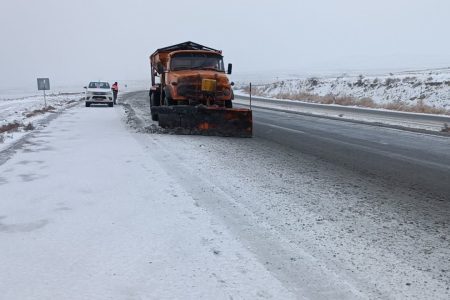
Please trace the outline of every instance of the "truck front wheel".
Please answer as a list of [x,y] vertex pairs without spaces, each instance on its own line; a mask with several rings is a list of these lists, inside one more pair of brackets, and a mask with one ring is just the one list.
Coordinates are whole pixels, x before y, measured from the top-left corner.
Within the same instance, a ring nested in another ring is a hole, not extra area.
[[150,99],[150,103],[151,117],[153,121],[158,121],[159,117],[157,113],[155,112],[154,111],[153,107],[156,106],[160,106],[159,99],[159,97],[157,100],[154,93],[151,93]]

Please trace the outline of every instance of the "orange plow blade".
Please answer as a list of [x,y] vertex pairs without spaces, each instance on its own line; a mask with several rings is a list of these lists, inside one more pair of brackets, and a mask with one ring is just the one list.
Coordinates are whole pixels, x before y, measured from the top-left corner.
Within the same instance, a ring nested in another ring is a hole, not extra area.
[[213,135],[221,136],[244,137],[252,137],[252,111],[248,109],[243,109],[197,106],[180,106],[158,107],[159,125],[164,128],[183,129],[180,133],[190,134]]

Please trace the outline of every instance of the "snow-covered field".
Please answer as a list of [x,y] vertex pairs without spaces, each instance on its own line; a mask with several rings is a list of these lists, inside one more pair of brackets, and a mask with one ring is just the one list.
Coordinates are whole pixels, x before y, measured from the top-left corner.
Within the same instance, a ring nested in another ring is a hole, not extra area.
[[[450,109],[450,69],[437,69],[435,70],[417,71],[383,74],[370,74],[350,75],[344,74],[334,77],[326,76],[308,77],[296,79],[289,79],[254,85],[254,93],[257,95],[278,98],[283,98],[299,94],[324,96],[331,95],[337,97],[353,97],[358,99],[367,98],[371,99],[376,103],[382,105],[399,102],[403,102],[410,105],[415,105],[420,102],[430,106],[439,108]],[[236,86],[241,88],[248,84],[247,81]]]
[[7,131],[0,130],[0,150],[3,149],[22,137],[32,128],[39,126],[39,122],[45,119],[51,114],[59,112],[79,102],[83,95],[79,93],[52,94],[46,97],[47,103],[47,112],[45,109],[44,96],[25,96],[26,91],[16,98],[4,99],[0,99],[0,128],[5,128],[12,124],[17,124],[13,130]]

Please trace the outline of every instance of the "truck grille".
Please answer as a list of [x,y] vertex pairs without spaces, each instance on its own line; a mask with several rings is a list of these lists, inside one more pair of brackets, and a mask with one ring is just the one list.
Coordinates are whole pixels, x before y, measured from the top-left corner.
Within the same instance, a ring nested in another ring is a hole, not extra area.
[[[177,91],[178,95],[189,98],[202,98],[202,97],[205,92],[201,90],[201,86],[197,85],[189,84],[178,84],[177,89]],[[208,92],[209,94],[213,94],[217,97],[224,96],[224,92],[222,88],[218,87],[216,91]]]

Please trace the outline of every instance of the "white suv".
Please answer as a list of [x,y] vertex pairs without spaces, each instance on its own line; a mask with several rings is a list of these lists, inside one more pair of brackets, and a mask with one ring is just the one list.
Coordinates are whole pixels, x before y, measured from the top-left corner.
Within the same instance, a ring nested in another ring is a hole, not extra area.
[[108,82],[90,82],[88,86],[86,87],[85,100],[86,107],[90,107],[91,104],[108,104],[109,107],[113,107],[113,95],[110,86]]

